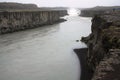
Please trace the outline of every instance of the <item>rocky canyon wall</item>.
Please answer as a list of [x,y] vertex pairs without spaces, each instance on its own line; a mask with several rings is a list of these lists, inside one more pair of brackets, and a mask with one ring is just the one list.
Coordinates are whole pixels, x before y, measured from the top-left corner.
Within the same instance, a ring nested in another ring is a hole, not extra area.
[[87,64],[91,70],[92,72],[93,70],[93,76],[92,80],[120,80],[119,73],[120,75],[120,68],[119,70],[120,64],[120,12],[111,12],[111,13],[99,16],[95,16],[92,20],[92,30],[91,28],[92,33],[87,37],[83,37],[82,40],[82,41],[86,43],[88,47],[87,60]]
[[11,11],[7,12],[9,11],[0,12],[0,34],[8,33],[20,30],[22,30],[30,28],[38,27],[42,25],[48,24],[52,24],[60,20],[60,17],[66,15],[65,13],[67,12],[63,11],[60,11],[54,10],[56,11],[13,11],[9,12]]

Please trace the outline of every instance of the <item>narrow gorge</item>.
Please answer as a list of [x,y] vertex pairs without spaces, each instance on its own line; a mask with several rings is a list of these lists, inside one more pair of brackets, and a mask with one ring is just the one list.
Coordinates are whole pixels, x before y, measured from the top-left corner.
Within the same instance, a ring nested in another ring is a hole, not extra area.
[[[86,9],[81,10],[77,8],[78,9],[63,7],[41,7],[41,8],[34,4],[9,3],[0,3],[0,80],[20,80],[18,79],[25,80],[120,80],[120,68],[119,70],[120,64],[120,11],[115,10],[113,9],[117,7],[102,7],[102,8],[98,6],[94,8]],[[79,40],[81,37],[81,41]]]

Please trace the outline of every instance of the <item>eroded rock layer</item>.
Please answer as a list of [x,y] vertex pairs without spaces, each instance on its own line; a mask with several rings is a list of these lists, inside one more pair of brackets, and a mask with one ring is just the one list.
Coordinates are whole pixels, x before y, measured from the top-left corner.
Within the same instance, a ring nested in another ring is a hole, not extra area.
[[63,11],[18,11],[12,12],[14,11],[10,12],[7,12],[8,11],[4,12],[0,12],[0,34],[11,32],[18,31],[18,30],[22,30],[30,28],[38,27],[42,25],[48,24],[52,24],[60,20],[60,17],[64,15],[62,14],[61,16],[61,12]]
[[87,64],[92,71],[94,72],[92,80],[120,80],[119,73],[120,75],[120,68],[119,70],[120,64],[120,12],[111,12],[113,13],[106,14],[99,16],[95,16],[92,20],[92,32],[88,37],[84,37],[83,36],[82,41],[86,43],[88,47],[87,62]]

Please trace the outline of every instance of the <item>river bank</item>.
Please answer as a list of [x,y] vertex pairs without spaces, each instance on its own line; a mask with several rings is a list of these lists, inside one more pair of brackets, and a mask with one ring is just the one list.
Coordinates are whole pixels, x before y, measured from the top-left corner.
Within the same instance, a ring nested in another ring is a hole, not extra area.
[[120,74],[120,71],[118,67],[120,67],[120,35],[119,37],[120,33],[120,19],[119,14],[120,12],[110,12],[112,13],[101,15],[95,16],[92,20],[92,27],[91,25],[92,29],[91,28],[92,32],[88,37],[84,37],[83,36],[82,41],[87,44],[88,48],[88,51],[86,56],[87,58],[86,57],[86,62],[90,70],[91,69],[93,72],[93,76],[91,80],[119,80],[120,78],[118,75]]

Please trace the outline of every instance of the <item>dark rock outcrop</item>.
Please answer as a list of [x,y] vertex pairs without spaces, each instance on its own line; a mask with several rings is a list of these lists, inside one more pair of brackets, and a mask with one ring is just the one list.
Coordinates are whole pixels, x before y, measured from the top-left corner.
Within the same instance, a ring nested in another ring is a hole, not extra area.
[[91,70],[92,71],[94,72],[92,80],[120,80],[119,73],[120,75],[120,68],[119,70],[120,64],[120,12],[110,12],[112,13],[102,15],[100,16],[95,16],[92,20],[92,30],[91,28],[92,33],[87,37],[83,37],[81,41],[85,42],[86,43],[88,47],[87,60],[87,64]]
[[81,71],[80,80],[90,80],[91,79],[93,74],[90,70],[89,67],[88,68],[86,61],[87,63],[86,58],[88,57],[86,57],[88,49],[86,48],[83,48],[79,49],[74,49],[74,51],[78,57],[80,61]]
[[120,49],[110,49],[108,53],[110,55],[105,57],[104,58],[102,61],[101,60],[99,64],[96,68],[95,73],[94,71],[94,75],[92,79],[93,80],[120,80],[120,75],[119,77],[120,73]]

